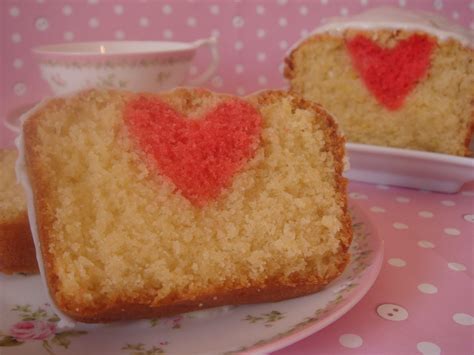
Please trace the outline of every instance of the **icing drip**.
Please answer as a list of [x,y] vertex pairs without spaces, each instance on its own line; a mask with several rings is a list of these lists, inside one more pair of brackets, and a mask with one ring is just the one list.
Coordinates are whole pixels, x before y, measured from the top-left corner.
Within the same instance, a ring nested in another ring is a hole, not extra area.
[[[440,16],[427,12],[408,10],[392,7],[378,7],[352,16],[342,17],[336,17],[328,19],[325,24],[316,28],[310,35],[325,33],[336,34],[352,28],[366,30],[393,29],[413,31],[421,31],[436,37],[441,41],[452,39],[459,41],[463,45],[474,49],[474,36],[473,32],[458,25]],[[296,43],[289,49],[288,54],[301,44],[304,39]]]

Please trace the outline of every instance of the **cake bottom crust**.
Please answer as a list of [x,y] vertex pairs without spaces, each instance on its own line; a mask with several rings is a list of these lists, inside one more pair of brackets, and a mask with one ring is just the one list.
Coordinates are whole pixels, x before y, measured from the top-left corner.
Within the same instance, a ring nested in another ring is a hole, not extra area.
[[100,309],[96,308],[89,310],[82,309],[72,312],[66,304],[61,307],[65,314],[77,321],[87,323],[105,323],[114,321],[166,317],[182,313],[203,310],[209,308],[230,305],[239,305],[281,301],[314,293],[322,289],[343,272],[350,259],[349,253],[345,253],[342,257],[336,273],[325,279],[314,279],[310,281],[303,279],[294,281],[288,284],[283,284],[276,280],[271,280],[261,287],[254,286],[221,291],[210,294],[202,294],[193,299],[179,300],[172,296],[160,301],[160,306],[152,306],[144,300],[136,299],[132,302],[117,302]]

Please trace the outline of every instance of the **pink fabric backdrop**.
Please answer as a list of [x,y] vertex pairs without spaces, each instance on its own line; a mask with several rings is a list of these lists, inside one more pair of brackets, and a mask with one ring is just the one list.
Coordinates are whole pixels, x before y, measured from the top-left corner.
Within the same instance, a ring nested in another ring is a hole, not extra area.
[[[70,41],[111,40],[119,39],[136,40],[166,40],[188,41],[212,35],[218,35],[221,60],[219,70],[206,86],[217,91],[244,94],[260,89],[280,87],[284,85],[281,73],[281,64],[288,47],[315,27],[326,17],[354,14],[368,8],[381,5],[399,6],[409,9],[421,9],[442,14],[464,26],[474,28],[474,3],[468,0],[332,0],[296,1],[281,0],[261,1],[219,1],[185,0],[175,1],[131,0],[1,0],[0,5],[0,34],[1,42],[0,113],[3,119],[9,112],[51,94],[48,86],[41,79],[37,65],[31,54],[31,48],[37,45]],[[0,129],[0,147],[13,145],[13,135],[1,124]],[[199,70],[208,58],[208,53],[200,53],[192,71]]]
[[[30,50],[32,46],[67,41],[109,40],[117,39],[144,40],[166,39],[184,41],[215,35],[219,37],[221,62],[218,73],[205,85],[214,90],[242,94],[265,88],[281,87],[285,84],[281,74],[281,63],[288,48],[327,17],[352,14],[377,5],[390,5],[439,13],[469,28],[474,29],[474,0],[331,0],[297,1],[274,0],[268,1],[222,1],[82,0],[0,0],[0,36],[1,40],[0,71],[0,113],[4,118],[7,113],[50,94],[49,88],[42,80]],[[386,242],[386,256],[380,277],[364,299],[348,314],[322,331],[278,352],[282,355],[315,353],[334,354],[472,354],[474,350],[472,257],[474,212],[473,208],[474,184],[466,185],[461,193],[450,195],[364,184],[350,183],[350,197],[371,217]],[[13,145],[13,135],[0,123],[0,147]],[[403,311],[403,318],[391,319],[385,314],[393,308],[392,303]],[[199,71],[210,57],[202,52],[191,71]]]

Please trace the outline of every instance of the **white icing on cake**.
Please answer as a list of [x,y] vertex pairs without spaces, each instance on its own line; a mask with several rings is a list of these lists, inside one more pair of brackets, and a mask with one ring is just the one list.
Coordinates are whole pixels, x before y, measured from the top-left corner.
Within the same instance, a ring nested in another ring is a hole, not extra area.
[[[387,7],[380,7],[352,16],[330,18],[321,26],[316,28],[309,36],[321,33],[338,34],[348,29],[376,30],[383,29],[396,29],[425,32],[436,37],[441,41],[449,39],[455,39],[465,46],[474,48],[474,32],[464,28],[438,15],[426,12],[407,10],[403,10],[399,8]],[[303,39],[290,48],[289,53],[295,49],[305,39]]]

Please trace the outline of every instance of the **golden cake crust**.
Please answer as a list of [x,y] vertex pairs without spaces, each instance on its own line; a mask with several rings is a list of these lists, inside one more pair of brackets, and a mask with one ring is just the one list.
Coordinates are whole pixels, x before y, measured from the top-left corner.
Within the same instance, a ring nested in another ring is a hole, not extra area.
[[[171,294],[159,302],[159,306],[153,306],[153,295],[137,295],[132,298],[118,298],[113,302],[97,306],[80,305],[76,302],[71,303],[69,299],[57,297],[58,277],[53,271],[55,261],[49,248],[51,227],[54,222],[54,212],[49,209],[46,198],[49,186],[42,173],[42,162],[35,147],[39,143],[37,132],[41,111],[36,113],[26,121],[23,130],[26,152],[26,160],[27,170],[30,177],[35,198],[35,209],[47,283],[55,303],[65,314],[78,321],[92,323],[166,316],[223,305],[235,305],[277,301],[309,294],[319,290],[342,273],[350,258],[348,251],[352,238],[352,229],[350,217],[347,210],[346,179],[342,176],[344,153],[344,138],[339,134],[337,125],[331,116],[318,105],[310,103],[292,95],[278,91],[268,91],[245,98],[257,107],[284,97],[291,97],[293,109],[313,110],[315,119],[319,119],[324,135],[326,150],[334,155],[337,192],[336,200],[343,211],[342,226],[337,236],[340,241],[340,260],[336,272],[323,279],[310,275],[292,275],[286,283],[273,279],[255,283],[250,286],[232,285],[197,294],[188,293],[184,295]],[[52,99],[44,108],[59,108],[65,104],[64,99]],[[189,90],[179,89],[172,94],[189,98]],[[194,91],[198,95],[211,95],[206,90]],[[83,91],[82,96],[87,97],[88,93]],[[190,106],[193,101],[188,99]]]

